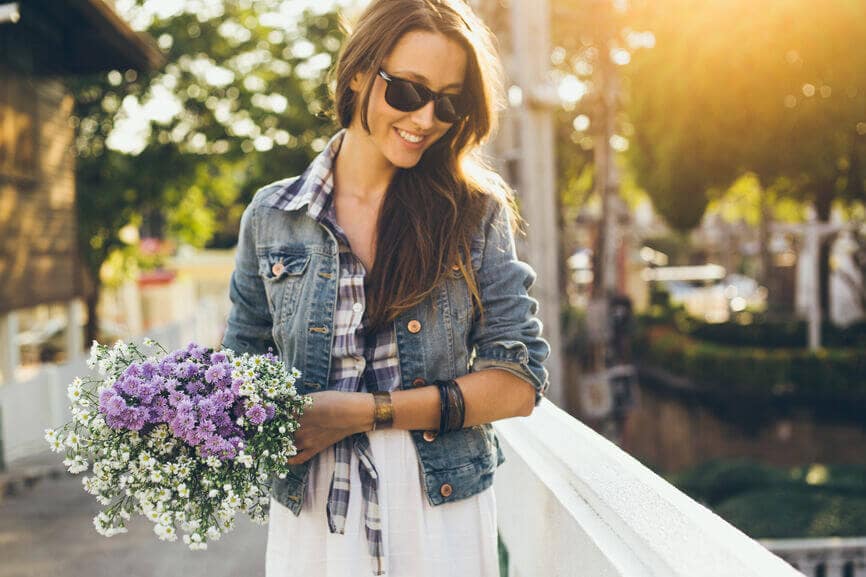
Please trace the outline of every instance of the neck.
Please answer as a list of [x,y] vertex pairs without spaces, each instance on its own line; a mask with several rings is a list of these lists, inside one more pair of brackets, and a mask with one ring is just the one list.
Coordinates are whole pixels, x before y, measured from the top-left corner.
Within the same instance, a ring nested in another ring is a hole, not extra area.
[[335,190],[338,194],[366,203],[378,203],[384,196],[396,170],[395,166],[388,161],[379,151],[369,134],[353,123],[345,132],[334,166]]

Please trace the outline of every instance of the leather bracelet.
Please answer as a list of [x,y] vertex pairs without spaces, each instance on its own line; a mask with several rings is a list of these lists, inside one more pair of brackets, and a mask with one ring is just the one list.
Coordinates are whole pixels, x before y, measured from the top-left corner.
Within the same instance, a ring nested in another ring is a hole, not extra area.
[[463,428],[465,417],[465,402],[458,382],[452,379],[449,383],[453,398],[452,423],[448,430],[459,430]]
[[449,407],[447,386],[445,381],[435,381],[434,383],[438,388],[440,396],[440,416],[439,435],[447,431]]
[[390,428],[393,424],[394,411],[390,391],[372,391],[374,399],[374,421],[372,430],[386,428]]
[[457,381],[453,380],[440,380],[433,383],[438,387],[440,394],[440,419],[439,434],[462,429],[465,421],[465,402],[461,390]]

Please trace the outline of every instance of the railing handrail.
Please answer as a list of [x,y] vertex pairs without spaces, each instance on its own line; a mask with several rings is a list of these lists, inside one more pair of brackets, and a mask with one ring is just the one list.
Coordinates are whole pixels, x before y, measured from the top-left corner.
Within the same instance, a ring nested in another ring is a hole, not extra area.
[[545,399],[530,417],[502,420],[495,425],[506,460],[495,477],[500,532],[508,550],[510,571],[516,577],[583,575],[600,575],[642,577],[790,577],[802,575],[758,543],[679,490],[599,434]]

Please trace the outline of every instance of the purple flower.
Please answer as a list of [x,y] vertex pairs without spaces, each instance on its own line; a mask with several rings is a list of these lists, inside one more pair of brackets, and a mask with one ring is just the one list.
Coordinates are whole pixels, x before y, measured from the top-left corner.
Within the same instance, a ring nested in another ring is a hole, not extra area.
[[128,407],[124,399],[120,396],[115,394],[106,400],[105,404],[99,408],[107,415],[114,417],[120,417]]
[[226,443],[220,451],[218,456],[223,460],[229,460],[234,459],[237,454],[237,449],[233,445]]
[[177,413],[192,413],[194,406],[193,402],[190,399],[186,398],[181,401],[181,402],[177,404]]
[[198,393],[204,388],[204,384],[199,381],[191,381],[185,385],[186,391],[191,395],[195,395]]
[[153,378],[157,371],[157,366],[153,363],[148,361],[141,364],[141,375],[143,378],[148,380]]
[[210,363],[215,364],[223,363],[227,361],[227,355],[223,352],[213,352],[210,357]]
[[184,401],[188,401],[189,400],[187,396],[183,391],[177,390],[172,390],[169,394],[168,399],[168,403],[173,406],[177,406]]
[[162,422],[163,413],[163,409],[157,406],[150,406],[145,408],[146,412],[146,421],[149,423],[157,423]]
[[205,380],[209,383],[213,384],[224,378],[226,375],[226,366],[223,364],[215,364],[208,368],[205,372]]
[[266,420],[271,420],[274,416],[276,411],[275,406],[276,405],[270,404],[266,404],[265,406],[266,416]]
[[146,419],[146,412],[138,408],[130,408],[124,416],[127,422],[127,426],[130,430],[139,431],[145,425]]
[[216,427],[213,422],[209,419],[203,419],[199,425],[199,430],[210,435],[216,432]]
[[260,405],[256,404],[249,408],[246,412],[246,416],[252,424],[257,425],[261,425],[265,421],[266,417],[266,410]]
[[190,440],[192,434],[195,426],[195,417],[190,413],[186,413],[178,412],[169,422],[169,427],[174,435],[188,441],[189,442],[194,445]]
[[208,349],[204,347],[198,345],[194,343],[190,343],[187,347],[187,351],[190,358],[197,360],[203,360],[204,356]]
[[222,410],[229,409],[233,404],[236,398],[234,394],[229,390],[222,389],[216,392],[213,396],[214,401],[219,405]]
[[123,393],[131,397],[136,397],[140,394],[139,390],[143,382],[140,378],[132,376],[127,376],[120,379],[115,386]]
[[137,377],[142,375],[140,364],[134,363],[126,368],[121,376],[130,377]]
[[125,422],[118,416],[110,415],[106,415],[106,422],[109,427],[113,429],[122,429],[126,428]]
[[139,387],[139,396],[141,400],[142,404],[150,404],[159,391],[158,385],[151,383],[146,383]]

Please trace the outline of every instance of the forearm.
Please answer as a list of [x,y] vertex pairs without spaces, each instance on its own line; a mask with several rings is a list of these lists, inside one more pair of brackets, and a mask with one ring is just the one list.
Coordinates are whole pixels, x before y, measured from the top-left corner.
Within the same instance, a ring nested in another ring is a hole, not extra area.
[[[530,383],[506,371],[498,369],[486,369],[456,378],[464,398],[465,412],[464,427],[469,427],[505,418],[529,415],[534,407],[535,391]],[[393,428],[409,430],[435,430],[439,428],[440,414],[440,400],[438,386],[426,386],[413,389],[393,391],[391,396],[394,409]],[[374,400],[371,394],[361,392],[358,396],[358,431],[368,431],[372,429]]]

